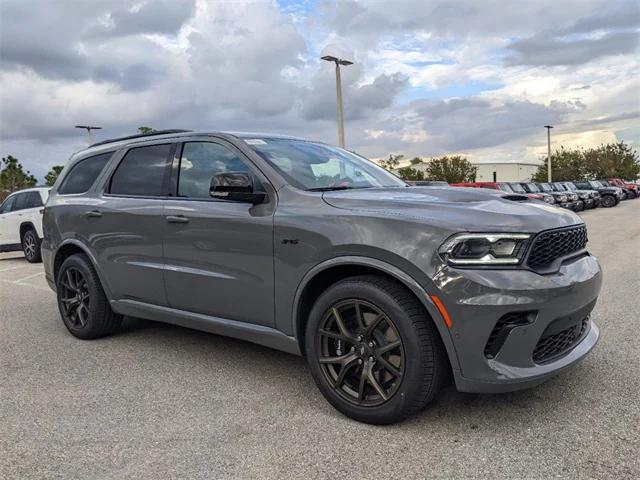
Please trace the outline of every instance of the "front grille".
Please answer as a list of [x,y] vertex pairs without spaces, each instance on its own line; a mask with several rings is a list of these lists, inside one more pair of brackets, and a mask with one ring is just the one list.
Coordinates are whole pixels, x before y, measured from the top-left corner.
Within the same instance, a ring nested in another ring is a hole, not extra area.
[[565,229],[540,233],[534,240],[527,262],[528,266],[535,268],[539,268],[551,264],[554,260],[574,252],[584,249],[588,240],[586,227],[584,225]]
[[589,318],[587,315],[583,320],[556,333],[546,334],[549,328],[543,333],[534,350],[533,355],[534,362],[538,363],[542,363],[550,361],[558,357],[567,352],[572,348],[580,341],[587,330],[589,322]]

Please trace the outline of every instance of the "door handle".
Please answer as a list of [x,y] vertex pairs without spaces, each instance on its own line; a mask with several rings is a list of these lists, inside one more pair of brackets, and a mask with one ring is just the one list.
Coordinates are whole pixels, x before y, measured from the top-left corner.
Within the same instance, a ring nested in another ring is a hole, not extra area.
[[182,215],[177,215],[175,216],[168,216],[167,215],[166,220],[168,223],[185,224],[189,222],[188,218]]
[[90,210],[92,211],[87,211],[85,214],[86,217],[93,218],[101,218],[103,215],[100,211],[96,210]]

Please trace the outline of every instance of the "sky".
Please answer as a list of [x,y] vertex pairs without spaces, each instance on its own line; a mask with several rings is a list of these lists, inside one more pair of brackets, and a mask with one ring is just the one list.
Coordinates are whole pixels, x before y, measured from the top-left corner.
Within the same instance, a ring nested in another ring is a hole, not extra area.
[[319,57],[329,53],[355,62],[342,70],[347,147],[375,160],[393,154],[427,157],[461,153],[473,161],[536,161],[546,152],[546,124],[553,124],[553,146],[586,147],[623,139],[640,151],[640,3],[636,0],[485,0],[479,1],[381,0],[359,1],[292,0],[236,1],[190,0],[104,0],[99,2],[76,0],[0,0],[0,155],[13,155],[41,180],[52,165],[64,164],[72,153],[86,146],[86,133],[73,127],[79,124],[99,125],[94,141],[135,133],[139,126],[204,130],[236,130],[283,133],[336,144],[337,134],[334,66]]

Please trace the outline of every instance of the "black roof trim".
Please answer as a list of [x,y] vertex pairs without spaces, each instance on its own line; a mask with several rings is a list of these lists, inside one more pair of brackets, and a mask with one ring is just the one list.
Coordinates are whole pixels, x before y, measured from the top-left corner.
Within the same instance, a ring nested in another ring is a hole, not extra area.
[[109,139],[99,142],[93,144],[89,147],[93,147],[126,140],[141,138],[159,135],[169,134],[173,134],[190,132],[193,130],[175,129],[169,129],[167,130],[162,130],[154,131],[149,133],[132,135],[128,136]]

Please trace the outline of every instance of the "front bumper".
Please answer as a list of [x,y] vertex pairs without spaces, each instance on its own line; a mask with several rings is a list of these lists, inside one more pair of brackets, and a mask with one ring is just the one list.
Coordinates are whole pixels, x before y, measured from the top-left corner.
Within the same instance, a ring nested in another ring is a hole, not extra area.
[[[595,346],[599,336],[598,327],[587,319],[584,329],[574,343],[544,361],[535,360],[543,335],[559,322],[580,322],[589,316],[600,291],[602,276],[598,262],[594,257],[587,255],[563,264],[557,273],[542,275],[526,270],[466,270],[444,267],[435,278],[445,305],[453,322],[450,334],[461,371],[454,371],[456,385],[459,391],[493,393],[516,390],[535,386],[580,360]],[[526,315],[530,322],[510,327],[501,338],[500,348],[489,355],[486,350],[500,322],[507,314]]]

